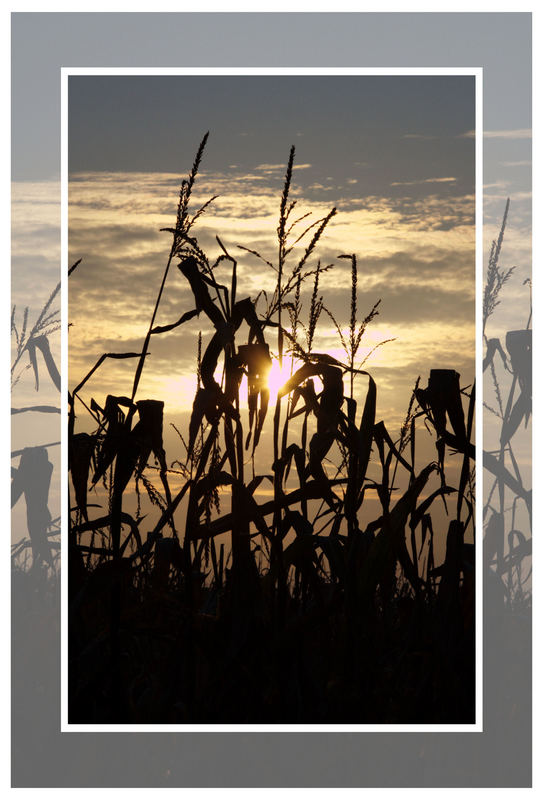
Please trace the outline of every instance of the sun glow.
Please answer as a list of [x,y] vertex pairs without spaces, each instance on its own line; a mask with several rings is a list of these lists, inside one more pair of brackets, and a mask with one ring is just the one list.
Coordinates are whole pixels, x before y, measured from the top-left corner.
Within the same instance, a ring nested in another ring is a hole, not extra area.
[[[302,363],[288,355],[284,355],[282,361],[282,366],[279,365],[279,360],[276,356],[272,356],[272,365],[267,377],[266,385],[270,392],[269,399],[270,406],[274,406],[277,400],[277,396],[279,391],[286,383]],[[248,403],[248,381],[245,375],[241,382],[239,393],[240,403],[241,407],[246,407]],[[220,375],[215,375],[216,379],[220,382]]]
[[278,358],[273,358],[272,367],[268,376],[268,387],[270,391],[270,402],[275,404],[279,390],[284,386],[294,372],[299,368],[300,364],[297,360],[293,360],[290,356],[283,356],[282,362],[282,366],[280,366]]
[[[172,377],[160,382],[160,389],[153,387],[155,394],[159,394],[165,401],[166,408],[170,411],[187,411],[191,409],[197,388],[197,380],[196,375]],[[289,379],[294,372],[301,366],[301,362],[286,354],[283,358],[282,368],[280,367],[278,357],[272,357],[272,366],[268,375],[267,383],[270,393],[269,404],[275,405],[279,390]],[[239,392],[240,407],[246,408],[248,403],[248,382],[245,375],[241,382]],[[221,363],[213,377],[220,385],[222,380],[223,368]]]
[[194,398],[197,388],[197,379],[196,375],[189,375],[168,378],[161,383],[159,395],[165,402],[165,408],[169,411],[185,411],[191,409]]
[[[153,386],[154,396],[164,397],[166,408],[170,411],[191,411],[197,387],[197,376],[193,374],[159,381],[160,388]],[[270,408],[275,406],[279,391],[302,365],[302,361],[285,353],[280,367],[278,356],[272,355],[272,365],[267,377],[266,385],[270,392],[269,399]],[[385,339],[393,339],[392,332],[385,330],[381,336],[372,334],[368,336],[368,340],[365,350],[361,348],[360,362],[370,352],[370,361],[361,368],[371,370],[372,367],[381,366],[388,360],[391,351],[386,349],[388,345],[382,348],[376,346]],[[248,377],[244,374],[239,389],[239,401],[241,409],[248,408]],[[339,361],[345,362],[345,352],[340,348],[325,345],[321,350]],[[215,371],[214,377],[218,384],[222,386],[223,376],[223,365],[222,360]],[[317,391],[322,390],[322,382],[317,374],[313,378]]]

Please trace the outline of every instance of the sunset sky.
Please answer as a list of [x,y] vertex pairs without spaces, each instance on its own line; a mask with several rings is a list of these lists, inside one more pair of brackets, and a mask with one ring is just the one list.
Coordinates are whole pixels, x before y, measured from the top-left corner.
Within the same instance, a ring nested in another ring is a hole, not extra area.
[[[349,319],[350,265],[338,255],[355,253],[359,263],[359,314],[363,317],[380,298],[380,314],[369,327],[360,351],[361,359],[381,340],[395,338],[374,353],[367,364],[378,384],[378,412],[397,432],[418,374],[425,383],[430,368],[457,368],[465,385],[472,382],[474,351],[474,79],[470,77],[369,77],[363,76],[213,77],[191,76],[119,77],[71,76],[69,86],[69,262],[83,258],[69,285],[70,387],[82,377],[104,351],[138,351],[146,332],[171,240],[159,228],[173,225],[180,180],[189,170],[199,142],[207,129],[211,133],[193,195],[193,210],[212,196],[220,195],[193,230],[211,261],[219,255],[216,233],[239,260],[238,297],[274,287],[275,273],[254,257],[236,248],[238,244],[256,250],[272,262],[276,259],[276,231],[281,191],[290,145],[297,147],[291,196],[296,199],[298,216],[310,212],[309,223],[336,207],[338,211],[322,239],[315,258],[334,267],[321,278],[319,293],[342,327]],[[167,415],[185,416],[192,404],[198,329],[208,333],[203,317],[153,340],[139,395],[165,399]],[[129,394],[135,362],[107,362],[88,385],[88,395]],[[176,268],[170,274],[157,323],[169,324],[194,305],[187,284]],[[322,315],[314,348],[342,357],[341,346],[330,318]],[[218,269],[219,280],[229,282],[230,267]],[[302,300],[307,315],[309,286]]]

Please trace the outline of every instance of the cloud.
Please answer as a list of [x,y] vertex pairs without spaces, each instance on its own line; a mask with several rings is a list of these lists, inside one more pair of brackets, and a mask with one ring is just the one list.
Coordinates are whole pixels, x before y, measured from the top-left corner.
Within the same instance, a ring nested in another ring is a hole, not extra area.
[[453,177],[442,177],[440,178],[430,178],[418,180],[409,181],[401,182],[394,182],[389,185],[393,186],[407,186],[424,184],[435,183],[449,183],[456,182],[457,178]]
[[[486,138],[497,138],[513,140],[516,139],[532,139],[532,129],[513,129],[511,130],[484,130],[482,135]],[[459,135],[458,138],[475,138],[476,130],[469,130]]]
[[512,161],[500,162],[500,166],[507,167],[513,167],[511,168],[520,167],[532,167],[532,160],[522,160],[520,161]]
[[[269,164],[265,163],[256,166],[254,170],[262,171],[266,173],[271,173],[277,171],[285,171],[287,166],[283,163],[279,164]],[[293,170],[303,170],[308,169],[312,167],[312,165],[308,163],[302,164],[293,164]]]
[[485,130],[483,134],[485,138],[519,139],[532,139],[532,129],[515,129],[513,130],[499,130],[491,131]]
[[17,306],[17,314],[23,312],[24,307],[29,306],[29,324],[34,321],[60,279],[60,221],[58,204],[60,200],[60,183],[56,181],[45,181],[41,182],[14,182],[11,186],[12,205],[11,210],[11,255],[12,259],[11,278],[12,303]]
[[317,182],[311,184],[307,187],[309,190],[328,191],[333,191],[335,187],[331,186],[326,186],[321,183]]

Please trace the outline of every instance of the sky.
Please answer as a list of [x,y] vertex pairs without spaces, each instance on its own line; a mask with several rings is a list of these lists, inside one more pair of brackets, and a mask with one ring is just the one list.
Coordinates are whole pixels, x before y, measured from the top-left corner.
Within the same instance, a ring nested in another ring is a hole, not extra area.
[[[282,76],[71,76],[69,80],[69,168],[71,173],[101,171],[183,172],[202,134],[210,129],[213,143],[206,157],[206,170],[224,172],[234,164],[244,173],[263,163],[284,163],[291,143],[299,144],[302,161],[313,165],[302,185],[306,187],[333,176],[335,181],[361,180],[364,194],[402,197],[409,182],[411,197],[424,197],[427,193],[421,181],[453,176],[457,182],[448,195],[473,191],[473,143],[461,137],[474,128],[474,78],[467,76]],[[359,190],[348,193],[359,197]]]
[[[321,283],[333,315],[341,317],[350,278],[348,263],[336,260],[339,254],[355,252],[359,263],[360,310],[368,310],[381,298],[381,314],[368,345],[393,334],[402,342],[388,347],[388,366],[396,368],[395,382],[414,382],[417,364],[425,365],[421,347],[441,362],[459,357],[465,370],[473,357],[474,243],[474,89],[471,77],[393,77],[337,76],[331,77],[71,76],[69,92],[70,260],[84,259],[70,284],[70,351],[73,374],[84,368],[87,353],[104,351],[99,340],[134,347],[148,320],[169,241],[158,229],[172,224],[180,178],[188,172],[200,139],[207,130],[211,132],[194,194],[195,208],[215,193],[219,196],[194,232],[207,253],[218,254],[217,233],[230,248],[240,244],[273,258],[279,201],[290,145],[296,145],[293,193],[301,213],[311,212],[314,220],[336,206],[338,210],[318,253],[324,263],[335,263]],[[240,258],[240,281],[249,294],[274,283],[274,275],[253,257]],[[182,303],[184,284],[177,274],[162,306],[163,322],[171,322]],[[166,362],[186,330],[157,345],[156,361]]]
[[[255,250],[273,264],[277,254],[276,229],[286,164],[291,144],[296,148],[291,195],[298,205],[294,217],[310,214],[291,234],[292,243],[304,226],[337,209],[308,267],[314,269],[318,261],[332,268],[321,275],[318,291],[327,309],[320,317],[313,349],[345,359],[332,316],[345,332],[350,314],[351,262],[338,256],[355,253],[358,265],[358,313],[361,320],[380,299],[379,315],[368,325],[358,355],[377,383],[377,419],[383,419],[393,438],[397,438],[418,375],[425,387],[431,368],[457,369],[464,387],[473,382],[475,346],[474,79],[470,77],[303,76],[299,77],[71,76],[69,86],[69,262],[83,259],[69,281],[69,386],[73,388],[104,352],[138,352],[146,332],[170,246],[170,236],[159,229],[173,225],[181,176],[186,176],[203,133],[210,132],[193,195],[193,210],[218,194],[194,228],[199,244],[213,262],[220,253],[216,234],[238,261],[238,297],[273,291],[277,275],[264,262],[238,246]],[[165,400],[165,446],[170,459],[179,457],[180,443],[169,421],[186,433],[196,385],[196,347],[200,329],[206,346],[212,330],[202,315],[172,332],[153,338],[137,397]],[[108,360],[92,378],[81,395],[88,404],[93,397],[101,406],[107,394],[130,395],[136,362]],[[194,306],[185,278],[175,268],[170,271],[157,319],[159,325],[170,324]],[[312,282],[302,291],[302,320],[307,320]],[[271,413],[259,451],[271,453]],[[216,271],[218,281],[230,284],[230,265],[225,261]],[[355,396],[363,404],[368,380],[360,377],[355,384]],[[287,271],[297,262],[308,243],[304,239],[294,248]],[[275,365],[270,399],[288,375],[279,376]],[[429,435],[420,453],[435,458]],[[90,426],[80,405],[80,424]],[[272,354],[278,353],[275,339],[270,340]]]

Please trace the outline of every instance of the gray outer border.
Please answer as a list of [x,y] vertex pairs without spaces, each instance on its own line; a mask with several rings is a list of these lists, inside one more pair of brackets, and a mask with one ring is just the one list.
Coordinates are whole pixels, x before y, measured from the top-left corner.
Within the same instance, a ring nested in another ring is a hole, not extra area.
[[[18,787],[395,787],[526,787],[531,785],[531,624],[504,629],[504,621],[485,591],[484,601],[484,733],[460,734],[342,733],[60,734],[60,646],[57,604],[29,631],[36,641],[24,641],[17,631],[27,629],[24,594],[12,592],[12,785]],[[531,66],[531,14],[501,13],[416,14],[334,13],[173,13],[20,13],[12,15],[12,167],[15,181],[60,177],[60,66],[344,66],[483,67],[485,129],[530,128]],[[47,420],[52,436],[58,435],[58,424]],[[39,639],[40,659],[30,658]]]

